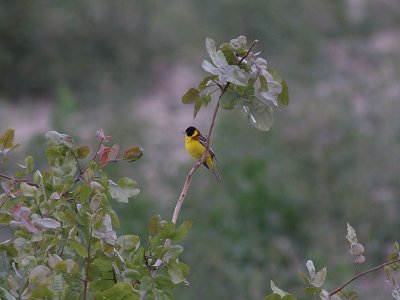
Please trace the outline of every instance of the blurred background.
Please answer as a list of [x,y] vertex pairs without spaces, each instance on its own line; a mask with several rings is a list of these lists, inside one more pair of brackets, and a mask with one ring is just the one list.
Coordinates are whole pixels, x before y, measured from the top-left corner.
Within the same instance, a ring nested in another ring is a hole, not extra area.
[[[179,219],[193,221],[193,227],[185,242],[184,260],[192,267],[188,286],[183,286],[174,292],[177,299],[259,299],[270,292],[269,283],[272,278],[279,287],[300,295],[302,284],[296,272],[305,270],[306,259],[313,259],[317,269],[328,266],[327,289],[335,288],[356,272],[344,242],[347,221],[357,230],[359,241],[365,245],[367,261],[359,270],[374,266],[384,261],[398,235],[400,199],[398,156],[400,152],[400,2],[396,0],[346,0],[328,1],[310,0],[198,1],[194,0],[161,2],[153,0],[121,1],[92,0],[68,1],[0,1],[0,132],[11,126],[16,130],[16,141],[23,145],[10,155],[14,161],[21,162],[27,153],[34,155],[36,167],[44,167],[45,131],[55,130],[72,135],[76,141],[96,146],[95,131],[101,128],[124,148],[140,143],[145,150],[145,156],[133,165],[123,163],[107,167],[112,177],[130,176],[139,182],[142,193],[127,205],[112,203],[120,214],[122,226],[119,233],[137,233],[146,241],[147,219],[158,213],[165,219],[170,219],[186,175],[193,163],[184,151],[182,130],[193,124],[205,132],[210,121],[213,102],[193,120],[191,107],[181,104],[180,97],[203,77],[201,63],[207,56],[204,46],[205,37],[212,37],[218,45],[243,34],[250,41],[258,39],[257,49],[288,82],[291,104],[276,113],[274,127],[267,133],[256,130],[236,111],[220,111],[211,144],[219,159],[219,168],[224,180],[219,185],[207,170],[200,170],[195,177]],[[367,275],[356,283],[361,299],[389,299],[391,292],[383,272]],[[1,173],[15,172],[17,165],[8,162]]]

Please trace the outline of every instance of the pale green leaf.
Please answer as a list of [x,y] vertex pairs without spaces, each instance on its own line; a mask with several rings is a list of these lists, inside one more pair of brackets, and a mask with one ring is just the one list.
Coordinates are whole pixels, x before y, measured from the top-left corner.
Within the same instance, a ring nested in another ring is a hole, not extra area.
[[174,245],[167,247],[167,250],[163,257],[163,260],[168,263],[170,260],[174,260],[180,256],[183,252],[183,247],[179,245]]
[[315,269],[314,264],[312,260],[307,260],[306,265],[308,271],[311,279],[312,278],[315,276]]
[[126,203],[128,203],[128,199],[132,197],[137,196],[140,192],[140,190],[136,188],[137,183],[133,180],[127,177],[124,177],[119,180],[117,185],[114,183],[110,182],[110,186],[109,189],[111,197],[119,202]]
[[45,135],[46,138],[48,142],[49,146],[54,145],[64,145],[68,147],[68,148],[72,148],[74,143],[73,139],[69,136],[65,134],[58,133],[57,131],[48,131]]
[[34,167],[33,157],[31,156],[29,156],[25,158],[25,165],[27,173],[29,173],[33,171]]
[[23,195],[27,197],[34,197],[36,195],[37,191],[37,187],[35,186],[29,185],[25,182],[21,182],[20,185],[21,190]]
[[272,108],[255,97],[250,97],[250,100],[241,99],[235,108],[243,115],[247,118],[251,125],[252,125],[258,129],[264,131],[268,131],[271,127],[273,123],[273,113]]
[[77,254],[82,257],[86,258],[88,255],[87,248],[83,245],[80,243],[76,241],[70,241],[69,246],[76,251]]
[[316,287],[320,287],[324,284],[326,276],[326,267],[325,267],[319,271],[312,277],[311,281],[312,285]]
[[137,250],[139,248],[140,244],[140,240],[139,236],[135,235],[124,235],[119,237],[118,238],[116,244],[121,247],[120,251],[129,251],[133,252]]
[[178,284],[184,281],[186,276],[189,274],[190,267],[187,265],[181,262],[176,262],[171,260],[168,265],[167,269],[170,276],[171,276],[171,280],[174,284]]
[[46,286],[50,284],[50,280],[51,280],[50,276],[52,275],[52,270],[47,267],[43,265],[39,265],[39,266],[34,267],[31,271],[29,275],[29,281],[33,284],[41,285],[42,286]]
[[285,292],[281,289],[276,286],[272,280],[270,282],[271,289],[273,292],[274,293],[275,293],[282,297],[286,295],[286,292]]

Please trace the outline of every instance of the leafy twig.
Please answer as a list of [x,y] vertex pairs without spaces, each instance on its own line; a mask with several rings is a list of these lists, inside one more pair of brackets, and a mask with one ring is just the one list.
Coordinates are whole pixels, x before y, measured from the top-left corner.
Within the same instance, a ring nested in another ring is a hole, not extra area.
[[360,273],[355,276],[340,286],[330,293],[330,296],[332,296],[341,291],[348,285],[359,278],[365,275],[380,269],[385,267],[386,266],[399,262],[400,262],[400,258],[398,258],[398,259],[387,262],[373,268]]

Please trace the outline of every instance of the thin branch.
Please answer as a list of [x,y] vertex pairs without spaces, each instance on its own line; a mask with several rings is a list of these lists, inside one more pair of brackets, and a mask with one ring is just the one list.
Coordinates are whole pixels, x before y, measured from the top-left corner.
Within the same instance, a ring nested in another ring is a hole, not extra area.
[[332,296],[339,292],[348,285],[359,278],[365,275],[380,269],[385,267],[386,266],[399,262],[400,262],[400,258],[398,258],[398,259],[384,263],[378,266],[360,273],[355,276],[337,288],[332,292],[331,291],[330,296]]
[[82,174],[82,170],[79,162],[77,157],[72,150],[71,153],[73,156],[77,164],[80,174]]
[[27,184],[31,186],[39,187],[39,185],[31,182],[29,179],[17,179],[13,177],[0,173],[0,177],[10,180],[12,180],[17,183],[25,182]]
[[[179,198],[174,210],[174,212],[171,221],[176,224],[182,205],[185,199],[191,183],[194,173],[199,169],[206,159],[210,149],[210,141],[212,132],[215,122],[217,114],[219,109],[220,103],[222,97],[230,86],[230,82],[227,82],[224,86],[214,80],[212,81],[218,86],[221,91],[212,117],[211,122],[206,139],[205,151],[203,155],[194,165],[188,174],[186,178]],[[158,259],[154,265],[153,265],[150,273],[150,277],[153,278],[158,270],[162,263],[162,259]],[[238,63],[238,65],[243,62],[250,53],[251,49],[253,48],[257,41],[255,40],[250,47],[246,53],[241,59]],[[169,247],[171,243],[171,239],[167,239],[164,244],[164,247]],[[141,294],[141,299],[144,299],[146,293]]]
[[91,222],[90,220],[90,224],[89,235],[87,245],[87,253],[88,251],[87,257],[86,266],[84,283],[83,300],[86,300],[87,295],[87,291],[89,280],[89,270],[91,262],[91,258],[90,254],[91,250],[91,245],[92,227]]
[[[214,111],[206,140],[206,147],[205,145],[206,150],[202,157],[196,162],[188,174],[185,180],[180,196],[176,205],[174,211],[171,221],[176,224],[182,205],[187,195],[194,173],[198,170],[205,160],[210,148],[210,140],[215,121],[219,108],[220,101],[223,95],[228,88],[230,83],[228,82],[223,86],[217,103]],[[150,275],[153,279],[155,275],[162,263],[162,260],[158,259],[151,269]],[[167,239],[164,244],[164,247],[169,247],[171,243],[171,239]]]

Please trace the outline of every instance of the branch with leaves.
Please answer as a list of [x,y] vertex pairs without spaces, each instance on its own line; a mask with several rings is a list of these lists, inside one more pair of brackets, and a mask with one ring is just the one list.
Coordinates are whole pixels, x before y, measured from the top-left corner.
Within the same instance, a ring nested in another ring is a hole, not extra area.
[[[209,151],[212,133],[219,108],[228,109],[236,109],[245,115],[252,125],[261,130],[269,130],[272,124],[272,106],[278,107],[278,102],[288,105],[288,90],[286,82],[282,80],[278,73],[267,65],[267,61],[252,51],[257,41],[255,41],[248,47],[246,38],[241,36],[227,43],[223,43],[216,51],[215,41],[207,37],[205,44],[206,49],[212,62],[204,60],[202,64],[203,69],[211,74],[203,78],[198,85],[198,88],[190,88],[183,96],[181,101],[185,104],[193,104],[194,108],[193,116],[196,117],[202,106],[208,105],[211,100],[211,94],[219,90],[219,94],[208,130],[205,146],[206,150],[202,157],[193,165],[186,178],[172,217],[172,223],[176,224],[183,203],[188,193],[193,176],[204,162]],[[151,276],[154,277],[157,271],[162,264],[162,260],[157,260],[151,271]],[[170,247],[172,240],[168,239],[164,242],[164,247]]]
[[[393,251],[389,256],[386,262],[367,270],[358,273],[348,280],[330,292],[322,288],[325,282],[327,273],[327,268],[325,267],[316,272],[313,261],[309,260],[305,263],[309,274],[307,275],[300,271],[299,274],[306,286],[303,290],[305,294],[313,295],[315,299],[318,295],[321,300],[337,300],[348,299],[353,300],[358,299],[359,296],[357,292],[353,291],[346,291],[345,289],[350,284],[362,277],[366,275],[382,269],[385,271],[387,281],[392,283],[393,287],[392,293],[392,297],[397,300],[400,300],[400,289],[394,278],[393,273],[400,269],[400,245],[396,242],[393,247]],[[352,255],[354,264],[361,264],[365,262],[364,250],[364,246],[358,241],[355,229],[349,224],[347,224],[347,233],[345,237],[346,242],[349,253]],[[288,300],[296,300],[295,296],[284,291],[279,288],[271,281],[272,294],[265,297],[264,300],[277,300],[281,299]]]
[[[148,241],[143,243],[136,234],[118,236],[114,228],[118,228],[120,223],[117,215],[111,206],[110,199],[125,203],[140,192],[135,181],[127,177],[120,178],[116,183],[107,176],[105,168],[108,163],[124,161],[133,162],[143,156],[143,149],[139,146],[130,147],[119,157],[120,144],[107,145],[110,138],[101,129],[96,133],[99,143],[90,158],[91,147],[84,145],[75,145],[73,137],[51,130],[45,134],[48,145],[45,153],[48,163],[48,170],[35,170],[33,158],[29,155],[20,166],[21,170],[12,175],[0,173],[1,185],[5,192],[0,195],[0,224],[5,224],[14,230],[14,239],[0,243],[0,253],[5,253],[5,269],[0,272],[0,298],[12,300],[26,298],[100,299],[105,300],[117,299],[134,300],[146,297],[157,299],[173,299],[170,290],[185,282],[191,268],[180,259],[184,248],[176,243],[185,238],[192,225],[191,221],[184,221],[177,227],[178,217],[190,187],[192,177],[204,161],[209,150],[213,130],[219,109],[236,110],[243,114],[254,127],[266,131],[271,127],[273,110],[279,104],[288,105],[288,88],[277,72],[268,66],[266,60],[253,51],[256,41],[248,47],[245,36],[241,36],[221,45],[217,51],[214,40],[206,39],[206,49],[212,62],[204,60],[201,67],[209,74],[199,83],[198,88],[192,88],[181,98],[184,104],[194,104],[194,118],[203,106],[208,105],[215,92],[219,93],[208,131],[204,155],[192,168],[187,176],[170,222],[155,216],[150,219]],[[0,135],[0,167],[8,159],[7,154],[19,145],[14,143],[14,130],[9,129]]]

